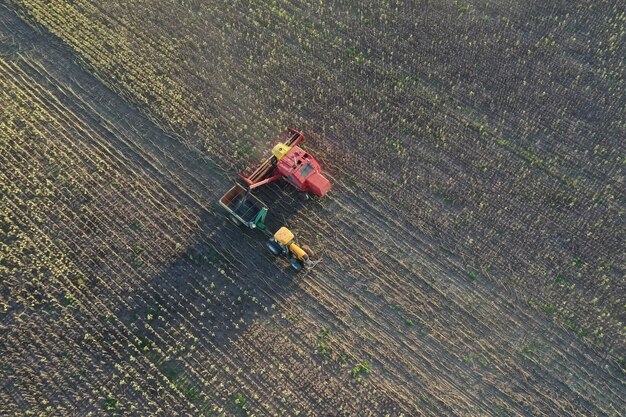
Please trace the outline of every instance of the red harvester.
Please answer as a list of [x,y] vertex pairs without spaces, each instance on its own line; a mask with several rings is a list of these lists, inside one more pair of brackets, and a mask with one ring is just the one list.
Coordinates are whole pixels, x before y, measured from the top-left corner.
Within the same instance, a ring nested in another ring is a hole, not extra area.
[[272,150],[273,155],[265,161],[247,178],[244,174],[239,174],[248,185],[250,190],[283,178],[300,191],[321,196],[325,195],[331,188],[331,184],[321,173],[321,168],[315,158],[297,145],[304,140],[304,134],[290,127],[283,137],[287,140],[276,145]]

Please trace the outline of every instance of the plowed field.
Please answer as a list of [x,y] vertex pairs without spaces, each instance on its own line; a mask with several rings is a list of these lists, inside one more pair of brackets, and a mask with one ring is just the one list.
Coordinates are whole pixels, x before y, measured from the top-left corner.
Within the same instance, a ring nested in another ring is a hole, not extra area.
[[[626,411],[624,299],[626,284],[624,167],[626,162],[625,17],[620,1],[504,1],[268,2],[10,0],[0,8],[0,414],[11,416],[155,416],[622,416]],[[326,197],[303,201],[291,187],[272,184],[256,193],[269,206],[268,225],[272,231],[285,224],[316,252],[316,267],[298,275],[264,249],[264,234],[232,225],[217,202],[242,170],[258,165],[287,125],[302,129],[307,139],[302,145],[320,160],[334,187]]]

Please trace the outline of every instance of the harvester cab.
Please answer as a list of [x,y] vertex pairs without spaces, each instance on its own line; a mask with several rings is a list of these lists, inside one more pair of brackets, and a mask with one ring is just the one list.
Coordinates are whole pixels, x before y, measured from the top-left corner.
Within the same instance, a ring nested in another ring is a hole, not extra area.
[[291,267],[297,271],[301,270],[305,267],[309,266],[311,260],[312,252],[310,248],[306,245],[300,246],[297,242],[293,233],[288,228],[283,226],[267,241],[266,245],[269,251],[276,256],[285,256],[289,261]]
[[307,193],[310,192],[318,196],[322,196],[330,190],[331,186],[330,182],[321,174],[321,169],[319,163],[309,154],[301,148],[297,146],[288,146],[282,143],[274,146],[273,153],[277,160],[276,170],[284,179],[299,191]]

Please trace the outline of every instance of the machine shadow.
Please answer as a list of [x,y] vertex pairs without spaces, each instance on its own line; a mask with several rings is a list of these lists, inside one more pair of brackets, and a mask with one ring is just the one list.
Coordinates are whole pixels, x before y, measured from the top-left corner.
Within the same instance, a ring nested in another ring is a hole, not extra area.
[[[197,361],[214,360],[257,322],[264,320],[276,313],[275,306],[298,290],[296,271],[292,270],[286,258],[278,258],[268,251],[265,244],[270,234],[292,219],[306,202],[291,187],[272,184],[254,191],[255,195],[266,203],[270,209],[266,220],[267,228],[265,232],[235,225],[230,221],[226,212],[216,202],[202,214],[198,230],[190,245],[173,261],[164,266],[159,272],[148,278],[145,289],[128,295],[127,309],[120,310],[118,317],[131,329],[137,345],[168,379],[186,390],[200,386],[201,382],[194,376],[193,367],[189,361],[189,351]],[[284,204],[274,204],[280,199],[287,200]],[[176,340],[176,349],[172,349],[172,340]]]

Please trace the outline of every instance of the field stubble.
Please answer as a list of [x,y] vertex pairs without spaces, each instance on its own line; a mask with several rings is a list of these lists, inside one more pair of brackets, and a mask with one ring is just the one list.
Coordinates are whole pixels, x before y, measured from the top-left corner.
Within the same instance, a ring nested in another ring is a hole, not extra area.
[[[348,2],[306,7],[277,1],[269,7],[174,5],[158,2],[118,3],[60,2],[51,7],[25,0],[19,7],[72,47],[102,81],[149,112],[157,123],[180,134],[170,138],[72,63],[66,52],[43,53],[47,34],[33,42],[31,53],[12,53],[2,61],[3,123],[3,202],[10,277],[3,293],[7,339],[5,411],[94,409],[117,413],[231,413],[327,415],[477,415],[618,415],[623,407],[623,372],[611,357],[624,355],[620,310],[624,256],[619,251],[624,195],[620,193],[622,144],[611,139],[625,133],[619,123],[623,82],[611,75],[620,68],[614,53],[599,54],[572,38],[600,19],[609,27],[617,23],[591,3],[544,10],[539,4],[461,7],[451,2],[417,11],[390,7],[381,14],[364,4],[357,12]],[[293,279],[258,251],[259,243],[224,223],[214,202],[229,183],[228,175],[256,157],[285,122],[313,128],[309,144],[325,163],[336,185],[333,194],[290,215],[294,195],[274,188],[267,191],[273,214],[323,250],[323,261],[303,279]],[[5,27],[31,33],[4,10]],[[352,378],[349,370],[371,362],[370,375]],[[586,51],[592,59],[586,68],[569,51]],[[60,59],[68,65],[70,77],[51,64]],[[549,46],[552,41],[568,44],[564,54]],[[450,35],[430,23],[442,18]],[[566,9],[576,16],[588,12],[575,26]],[[587,34],[592,40],[609,36],[602,31]],[[79,387],[67,396],[68,383]]]

